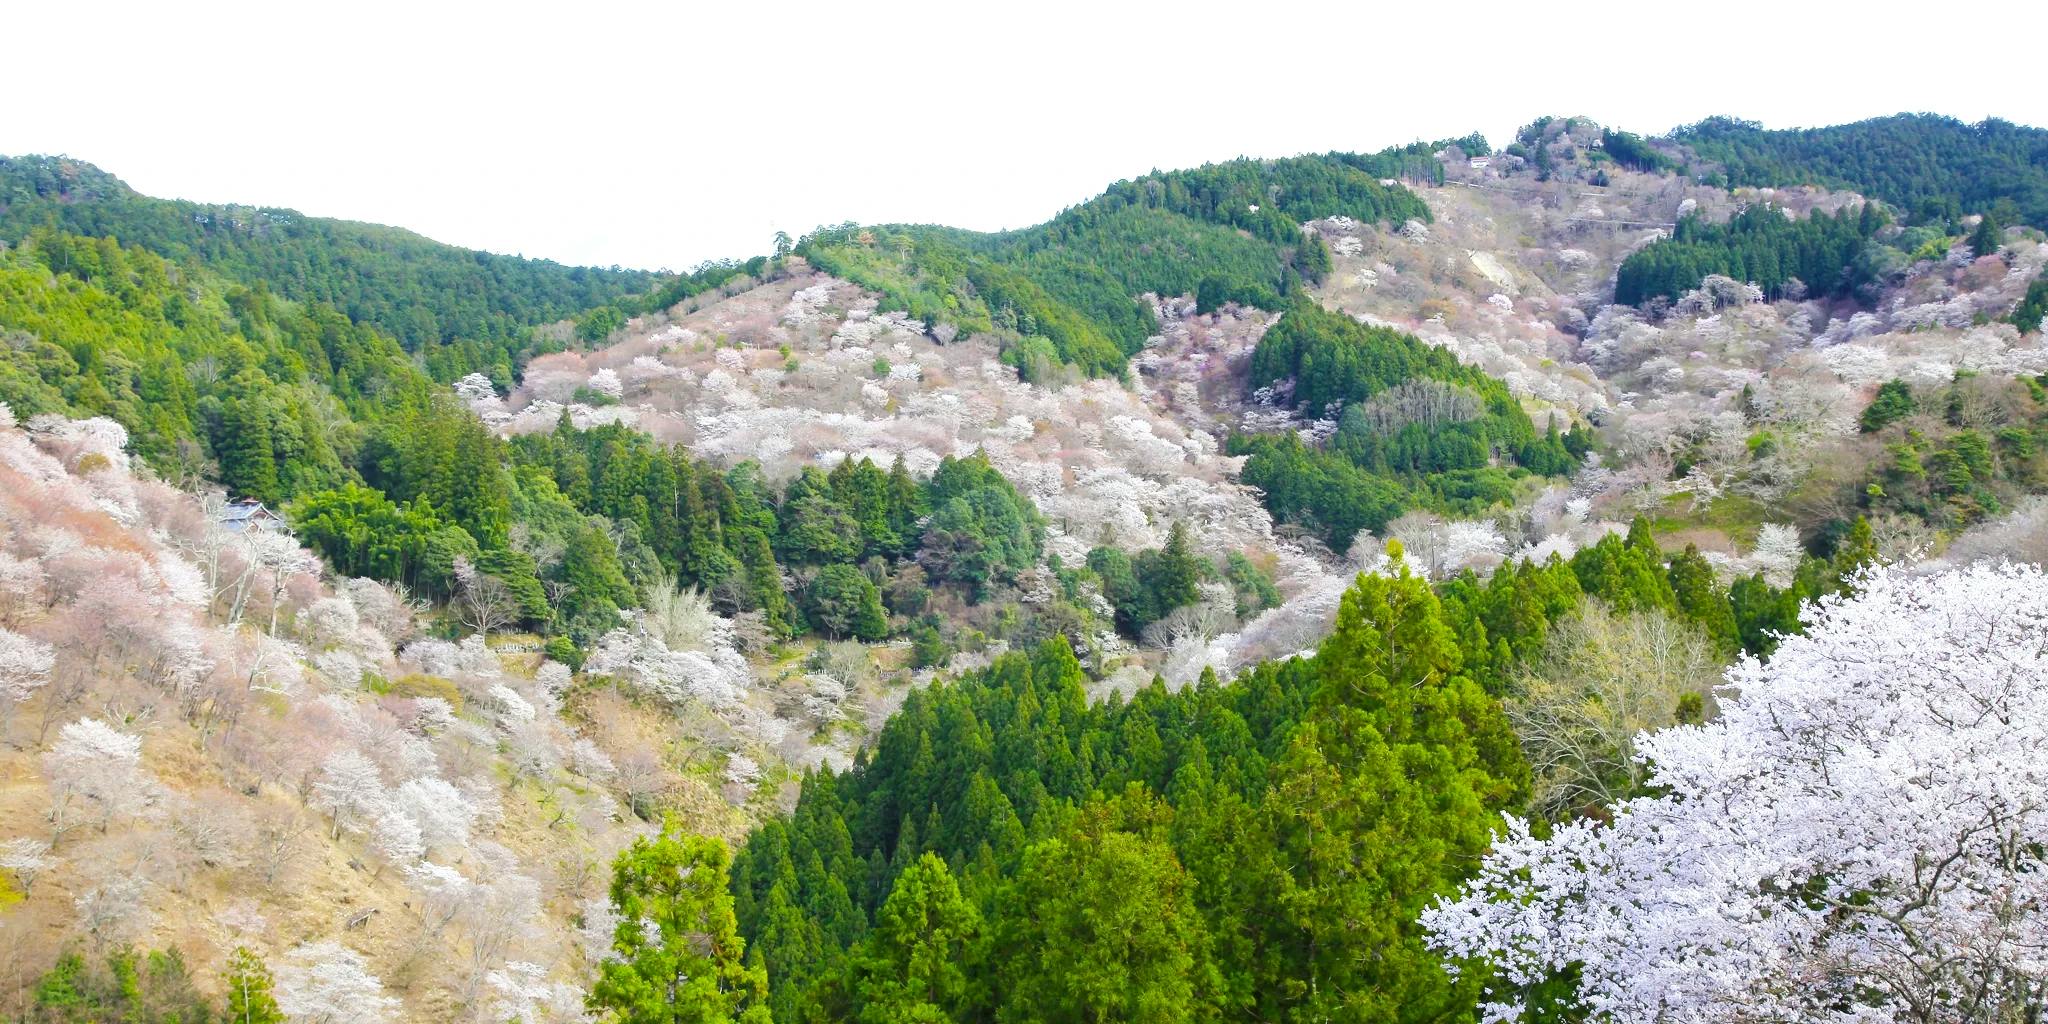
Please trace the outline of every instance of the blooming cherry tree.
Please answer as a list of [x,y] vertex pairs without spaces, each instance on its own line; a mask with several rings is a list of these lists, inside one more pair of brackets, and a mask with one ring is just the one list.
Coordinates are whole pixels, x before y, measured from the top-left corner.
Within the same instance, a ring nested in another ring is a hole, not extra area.
[[323,763],[320,775],[313,785],[312,804],[333,816],[333,835],[338,838],[343,830],[360,830],[370,823],[366,820],[384,805],[384,792],[379,770],[376,764],[355,749],[343,748],[329,755]]
[[52,749],[45,756],[45,767],[53,798],[51,818],[54,832],[59,835],[76,822],[71,812],[82,803],[98,808],[98,820],[102,826],[114,815],[137,804],[144,779],[140,763],[141,737],[120,732],[99,719],[85,718],[65,725]]
[[30,698],[49,681],[54,662],[54,650],[51,645],[0,627],[0,739],[4,739],[16,707]]
[[2048,997],[2048,726],[2048,578],[2035,566],[1981,565],[1919,578],[1885,568],[1860,575],[1857,597],[1824,599],[1805,613],[1806,636],[1787,637],[1767,664],[1749,658],[1728,672],[1718,721],[1644,734],[1637,743],[1659,794],[1614,806],[1611,822],[1567,822],[1541,840],[1516,819],[1465,890],[1424,913],[1434,946],[1450,956],[1490,962],[1496,971],[1489,1020],[1515,1019],[1540,984],[1575,969],[1575,996],[1597,1018],[1615,1021],[1959,1022],[2024,1019]]
[[293,1021],[303,1024],[381,1024],[394,1018],[401,1005],[399,1000],[385,993],[380,980],[368,970],[364,957],[332,940],[303,945],[293,950],[287,963],[276,970],[276,1000],[280,1009]]

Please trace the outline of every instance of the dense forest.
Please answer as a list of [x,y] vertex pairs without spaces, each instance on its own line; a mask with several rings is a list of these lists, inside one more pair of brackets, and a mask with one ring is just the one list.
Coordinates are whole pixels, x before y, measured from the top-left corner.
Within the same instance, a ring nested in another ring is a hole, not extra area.
[[16,245],[36,229],[111,239],[147,250],[189,271],[201,267],[237,285],[335,309],[359,326],[370,326],[398,340],[408,352],[424,352],[429,370],[444,383],[471,371],[501,365],[509,369],[531,348],[531,327],[647,291],[662,278],[644,271],[565,266],[546,261],[483,253],[438,243],[401,229],[303,215],[291,210],[203,204],[143,196],[110,174],[84,162],[58,157],[0,157],[0,240]]
[[345,571],[406,583],[434,596],[464,597],[458,558],[505,592],[498,623],[532,628],[550,636],[549,652],[568,664],[580,663],[580,649],[619,625],[621,612],[679,587],[702,591],[727,614],[753,616],[767,639],[809,632],[878,642],[893,632],[885,607],[907,620],[923,615],[938,589],[971,604],[1039,562],[1044,526],[1035,508],[981,456],[945,460],[927,480],[914,480],[899,462],[887,471],[866,460],[843,462],[829,474],[811,468],[777,489],[749,462],[723,470],[618,425],[579,432],[564,419],[556,431],[499,442],[481,429],[421,422],[400,431],[365,474],[369,484],[307,494],[290,508],[304,540]]
[[1799,288],[1799,296],[1846,296],[1868,280],[1869,268],[1861,258],[1868,241],[1888,222],[1872,203],[1834,214],[1817,213],[1800,220],[1789,219],[1780,208],[1762,204],[1746,208],[1725,223],[1711,225],[1694,215],[1680,219],[1671,237],[1643,247],[1623,261],[1615,282],[1615,302],[1632,305],[1657,297],[1675,298],[1698,286],[1710,274],[1758,285],[1769,300],[1785,297],[1789,288]]
[[1969,213],[1989,213],[2003,223],[2048,228],[2048,131],[1990,118],[1975,125],[1933,114],[1901,114],[1842,125],[1807,129],[1766,130],[1755,122],[1715,117],[1676,130],[1668,137],[1690,149],[1708,182],[1728,186],[1784,186],[1806,184],[1853,189],[1895,205],[1916,222],[1952,220]]
[[1872,462],[1869,478],[1854,482],[1860,506],[1870,513],[1889,512],[1910,516],[1937,528],[1956,529],[2000,514],[2026,494],[2039,492],[2048,481],[2040,454],[2048,451],[2048,375],[2010,378],[1963,373],[1946,384],[1916,387],[1901,379],[1883,383],[1859,418],[1861,431],[1882,445],[1882,455]]
[[[560,638],[552,649],[571,660],[656,585],[701,587],[730,612],[758,612],[772,636],[819,631],[880,640],[879,586],[902,574],[900,608],[923,610],[924,578],[973,598],[1038,561],[1037,511],[983,461],[965,460],[921,483],[868,464],[803,475],[779,492],[746,465],[722,471],[619,427],[501,440],[425,374],[394,339],[319,302],[296,302],[177,265],[136,246],[40,230],[0,256],[0,326],[11,356],[0,364],[0,398],[18,415],[108,416],[128,430],[137,453],[176,479],[217,479],[233,494],[287,508],[303,539],[343,572],[402,583],[434,599],[458,596],[458,561],[476,569],[493,593],[504,588],[502,620]],[[783,597],[784,568],[826,577],[793,603]],[[746,270],[740,265],[677,280],[705,289]],[[844,627],[847,606],[862,610],[858,629]]]
[[1251,386],[1284,391],[1292,404],[1337,425],[1326,445],[1306,445],[1297,435],[1243,435],[1232,439],[1233,452],[1251,455],[1242,470],[1245,482],[1261,489],[1276,519],[1309,527],[1337,548],[1345,547],[1360,530],[1376,532],[1408,507],[1478,510],[1512,498],[1517,477],[1568,472],[1588,446],[1585,436],[1559,431],[1554,422],[1539,437],[1526,413],[1501,382],[1459,362],[1453,354],[1397,330],[1366,325],[1299,295],[1260,341],[1251,361]]
[[886,306],[966,334],[995,331],[1004,344],[1006,358],[1031,380],[1046,380],[1064,364],[1091,376],[1117,376],[1156,326],[1136,295],[1197,295],[1205,311],[1228,300],[1269,309],[1280,307],[1304,280],[1317,281],[1329,269],[1329,255],[1319,239],[1301,232],[1301,221],[1342,215],[1370,223],[1429,220],[1427,205],[1401,186],[1380,183],[1409,167],[1410,154],[1392,150],[1376,156],[1331,155],[1262,161],[1244,159],[1185,171],[1155,172],[1123,183],[1035,228],[993,235],[922,226],[842,226],[806,236],[796,250],[821,268],[882,293]]
[[1590,599],[1621,614],[1671,616],[1725,649],[1769,650],[1773,631],[1796,631],[1799,599],[1840,589],[1839,574],[1870,556],[1851,538],[1830,562],[1811,561],[1791,590],[1749,578],[1724,591],[1695,551],[1666,557],[1641,521],[1627,537],[1613,536],[1567,560],[1506,565],[1485,580],[1466,572],[1434,590],[1413,575],[1362,576],[1344,599],[1335,630],[1312,657],[1262,665],[1226,686],[1213,678],[1174,692],[1157,683],[1127,700],[1087,701],[1081,667],[1058,638],[912,696],[850,771],[808,775],[793,815],[761,826],[732,865],[733,912],[775,1020],[1191,1020],[1456,1019],[1470,1014],[1483,978],[1448,976],[1413,922],[1422,907],[1472,868],[1501,810],[1522,810],[1556,764],[1533,776],[1502,707],[1557,626]]

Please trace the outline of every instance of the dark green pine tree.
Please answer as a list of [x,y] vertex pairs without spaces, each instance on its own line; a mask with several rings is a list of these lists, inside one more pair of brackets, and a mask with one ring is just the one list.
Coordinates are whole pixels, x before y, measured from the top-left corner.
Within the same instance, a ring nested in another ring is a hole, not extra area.
[[273,502],[280,500],[269,414],[256,398],[240,398],[224,404],[219,436],[215,445],[223,482],[233,495]]
[[1967,243],[1976,257],[1982,257],[1996,254],[2002,249],[2003,229],[1989,212],[1983,214]]
[[1680,613],[1698,624],[1726,651],[1731,651],[1741,643],[1733,611],[1725,592],[1718,586],[1713,568],[1699,551],[1696,545],[1688,544],[1684,552],[1672,558],[1668,568],[1668,576]]
[[888,476],[886,522],[889,530],[898,540],[897,554],[905,554],[915,551],[920,539],[919,520],[930,511],[925,492],[910,475],[900,454],[893,463]]

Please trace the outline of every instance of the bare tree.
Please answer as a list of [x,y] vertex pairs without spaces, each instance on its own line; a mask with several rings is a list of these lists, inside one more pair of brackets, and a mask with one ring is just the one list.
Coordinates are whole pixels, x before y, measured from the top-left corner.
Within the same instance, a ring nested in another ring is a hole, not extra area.
[[474,633],[486,635],[515,621],[518,615],[518,605],[502,578],[479,571],[465,558],[458,557],[454,564],[454,573],[457,579],[456,610],[463,625]]
[[1508,705],[1508,712],[1535,773],[1535,804],[1553,816],[1585,804],[1609,804],[1640,792],[1650,768],[1633,756],[1638,733],[1707,714],[1707,695],[1722,666],[1709,640],[1697,627],[1656,610],[1617,614],[1590,600],[1558,626]]

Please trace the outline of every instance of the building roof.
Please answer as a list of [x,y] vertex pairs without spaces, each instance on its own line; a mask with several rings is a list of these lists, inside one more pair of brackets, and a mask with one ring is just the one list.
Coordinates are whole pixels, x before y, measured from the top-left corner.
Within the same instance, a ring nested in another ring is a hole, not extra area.
[[239,530],[252,525],[262,528],[279,528],[285,523],[283,517],[266,507],[262,502],[250,498],[228,503],[219,513],[218,520],[221,525],[231,530]]

